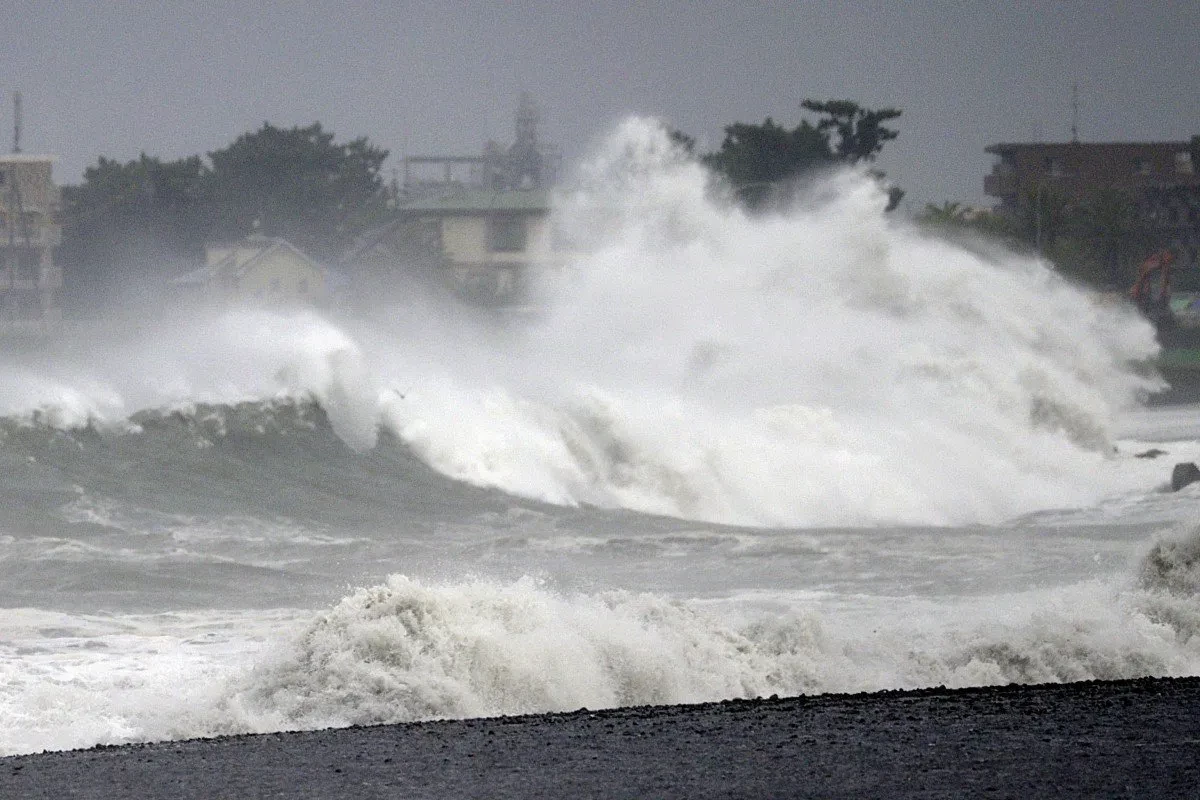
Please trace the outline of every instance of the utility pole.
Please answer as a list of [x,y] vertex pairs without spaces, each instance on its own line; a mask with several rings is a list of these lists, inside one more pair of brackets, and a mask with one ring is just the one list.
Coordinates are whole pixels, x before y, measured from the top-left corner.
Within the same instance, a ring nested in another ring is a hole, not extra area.
[[1078,131],[1079,111],[1078,82],[1072,84],[1072,100],[1071,104],[1072,110],[1071,141],[1074,145],[1079,143]]
[[20,145],[22,118],[21,104],[22,104],[21,92],[19,90],[14,92],[13,100],[14,108],[14,126],[13,153],[21,153]]

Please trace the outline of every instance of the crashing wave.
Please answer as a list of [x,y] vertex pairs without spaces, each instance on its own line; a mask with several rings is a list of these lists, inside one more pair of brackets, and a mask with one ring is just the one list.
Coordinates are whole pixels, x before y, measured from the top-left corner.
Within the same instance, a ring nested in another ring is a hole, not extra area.
[[902,688],[1075,681],[1200,673],[1200,598],[1195,591],[1200,529],[1193,529],[1182,547],[1155,545],[1142,561],[1137,586],[1120,588],[1095,584],[1075,586],[1050,601],[1009,598],[1007,619],[982,621],[960,611],[937,624],[912,622],[890,629],[831,626],[832,618],[815,609],[741,621],[696,604],[643,593],[563,594],[528,578],[510,584],[476,579],[462,584],[432,585],[402,576],[356,592],[310,622],[290,645],[230,687],[222,707],[253,729],[379,723],[647,704],[683,703],[732,698]]

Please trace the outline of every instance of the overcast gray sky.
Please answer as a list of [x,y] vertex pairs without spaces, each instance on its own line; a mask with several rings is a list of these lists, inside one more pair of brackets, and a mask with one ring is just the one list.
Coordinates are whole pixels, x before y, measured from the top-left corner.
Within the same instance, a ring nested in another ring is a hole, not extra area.
[[[509,140],[517,95],[531,91],[545,116],[541,135],[575,158],[625,113],[660,115],[715,149],[725,123],[772,118],[795,125],[803,98],[841,98],[902,108],[901,133],[881,163],[915,201],[983,201],[981,184],[991,160],[982,150],[988,142],[1069,137],[1071,84],[1079,82],[1081,139],[1088,140],[1183,139],[1200,132],[1200,1],[1100,2],[1078,0],[858,2],[682,2],[677,0],[520,2],[228,2],[224,0],[65,2],[53,3],[0,2],[1,90],[22,89],[25,111],[23,150],[57,153],[56,181],[73,184],[100,155],[130,160],[141,151],[170,158],[216,150],[264,121],[283,126],[320,121],[342,140],[364,135],[396,156],[434,152],[477,154],[486,138]],[[12,129],[9,103],[0,110],[0,126]]]

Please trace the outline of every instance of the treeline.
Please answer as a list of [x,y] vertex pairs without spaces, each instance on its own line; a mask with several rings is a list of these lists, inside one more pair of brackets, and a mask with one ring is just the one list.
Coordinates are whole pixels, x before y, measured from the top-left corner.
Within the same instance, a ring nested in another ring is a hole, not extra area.
[[[1046,185],[1040,190],[1021,197],[1014,211],[1006,212],[973,210],[956,203],[928,204],[917,218],[926,228],[951,238],[980,235],[1001,241],[1010,248],[1035,253],[1053,263],[1060,272],[1076,280],[1101,290],[1129,289],[1137,265],[1155,249],[1164,246],[1163,234],[1146,215],[1133,194],[1119,189],[1098,189],[1079,195],[1066,193]],[[1187,282],[1190,276],[1180,276]]]
[[[236,240],[252,233],[284,237],[319,260],[333,262],[362,231],[385,220],[390,210],[380,168],[389,153],[364,137],[341,143],[319,123],[282,129],[265,122],[259,130],[241,135],[225,149],[169,161],[145,154],[127,163],[103,157],[86,169],[80,185],[63,187],[63,243],[57,258],[68,274],[63,293],[68,304],[80,308],[101,308],[143,288],[152,291],[163,278],[199,264],[206,242]],[[887,125],[902,113],[897,109],[867,110],[850,101],[805,101],[801,106],[817,116],[789,130],[768,118],[761,124],[729,124],[719,150],[696,156],[729,183],[741,203],[758,209],[785,198],[797,179],[824,167],[874,161],[886,142],[896,138],[898,132]],[[694,154],[695,139],[674,131],[675,139]],[[893,207],[903,193],[891,189]]]
[[378,221],[387,211],[380,170],[388,152],[361,138],[339,144],[318,122],[304,127],[280,128],[265,123],[259,130],[241,135],[227,147],[207,154],[168,161],[145,155],[125,163],[103,157],[85,171],[82,184],[63,187],[63,243],[58,256],[69,276],[64,287],[67,299],[79,305],[103,305],[151,278],[160,279],[175,267],[193,266],[201,259],[206,241],[239,239],[253,232],[283,237],[320,259],[332,259],[364,228]]
[[[1015,209],[1004,212],[975,210],[954,202],[927,204],[917,219],[929,229],[947,237],[982,236],[1000,240],[1011,248],[1034,252],[1052,262],[1060,272],[1100,290],[1129,290],[1135,279],[1138,266],[1154,251],[1174,245],[1170,221],[1176,212],[1169,197],[1142,189],[1138,193],[1117,188],[1098,188],[1082,193],[1067,192],[1049,182],[1019,196]],[[1175,270],[1175,287],[1200,291],[1200,271],[1192,269]],[[1191,204],[1193,213],[1199,210],[1195,193],[1176,194],[1173,202]],[[1190,150],[1192,164],[1200,165],[1200,135],[1191,137]]]

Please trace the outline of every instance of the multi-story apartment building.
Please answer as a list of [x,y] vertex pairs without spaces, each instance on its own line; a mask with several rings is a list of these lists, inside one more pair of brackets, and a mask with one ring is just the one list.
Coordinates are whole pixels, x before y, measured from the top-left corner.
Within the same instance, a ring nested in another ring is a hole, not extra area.
[[53,251],[61,243],[61,229],[56,221],[60,203],[60,194],[52,179],[53,156],[13,153],[0,156],[0,335],[46,335],[57,327],[62,320],[57,294],[63,283],[62,270],[54,264]]
[[1002,143],[989,146],[986,151],[998,157],[991,172],[983,178],[985,193],[998,199],[998,210],[1009,214],[1035,209],[1040,197],[1049,192],[1079,198],[1099,189],[1114,189],[1126,192],[1136,204],[1145,227],[1153,233],[1158,246],[1170,246],[1175,249],[1182,266],[1197,267],[1200,263],[1200,167],[1196,149],[1187,141],[1162,142],[1069,143]]

